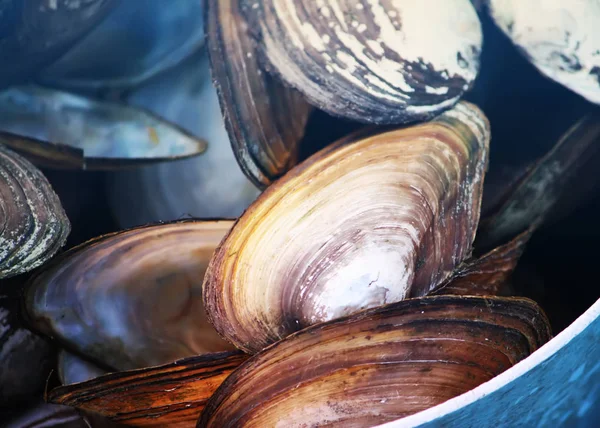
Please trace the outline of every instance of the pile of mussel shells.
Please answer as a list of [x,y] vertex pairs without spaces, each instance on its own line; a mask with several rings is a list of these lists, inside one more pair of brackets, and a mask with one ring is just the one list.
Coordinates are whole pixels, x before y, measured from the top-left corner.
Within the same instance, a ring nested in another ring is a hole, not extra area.
[[[182,0],[137,2],[109,0],[0,0],[0,57],[8,58],[0,72],[0,411],[9,427],[90,426],[246,427],[375,426],[425,410],[479,386],[528,357],[552,338],[550,322],[542,308],[512,284],[511,277],[530,239],[547,219],[564,216],[584,198],[566,190],[585,176],[588,189],[600,158],[600,71],[600,39],[593,30],[600,24],[600,8],[596,1],[439,0]],[[98,236],[75,235],[96,219],[75,208],[103,191],[113,226]],[[515,99],[540,96],[559,93],[555,119],[521,112]],[[540,89],[528,95],[529,84],[508,83],[519,78],[497,58],[515,59]],[[51,179],[57,171],[77,177],[56,191]],[[515,114],[498,114],[501,96],[512,97]],[[103,174],[101,191],[84,187],[92,174]],[[519,144],[544,147],[533,156],[521,156]]]

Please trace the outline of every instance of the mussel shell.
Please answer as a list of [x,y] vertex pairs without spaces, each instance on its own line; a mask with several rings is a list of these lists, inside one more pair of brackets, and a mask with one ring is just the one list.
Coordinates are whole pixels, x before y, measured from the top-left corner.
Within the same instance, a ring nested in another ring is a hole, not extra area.
[[266,190],[240,218],[213,256],[203,284],[203,297],[210,320],[224,337],[246,352],[255,352],[301,328],[365,309],[428,293],[447,279],[458,264],[469,257],[479,218],[481,195],[489,141],[489,126],[485,117],[475,106],[462,103],[430,123],[403,129],[369,131],[355,134],[332,145],[303,162]]
[[0,217],[2,224],[0,231],[0,279],[27,272],[41,265],[51,258],[64,244],[70,231],[70,224],[59,199],[42,173],[28,161],[0,144]]
[[63,349],[59,352],[57,360],[57,374],[60,381],[63,385],[67,385],[84,382],[95,378],[107,373],[107,371],[88,361]]
[[331,0],[327,1],[299,0],[242,0],[241,5],[251,29],[257,33],[261,52],[275,73],[289,85],[297,89],[315,106],[331,114],[362,122],[377,123],[405,123],[429,119],[455,104],[474,81],[479,69],[479,55],[482,45],[481,24],[470,0],[447,0],[441,4],[435,0],[410,1],[370,0]]
[[27,285],[25,304],[30,324],[43,333],[63,343],[66,348],[72,349],[104,366],[119,370],[139,368],[166,363],[185,357],[230,349],[234,348],[219,337],[207,320],[200,295],[203,276],[210,257],[222,238],[232,225],[232,221],[196,221],[191,220],[143,227],[119,232],[89,241],[69,251],[49,264],[47,268],[33,276]]
[[163,366],[147,368],[125,372],[107,374],[86,382],[54,388],[47,394],[48,402],[71,406],[99,414],[116,422],[132,426],[153,426],[186,427],[193,426],[207,402],[217,388],[235,368],[248,358],[245,354],[237,352],[212,354],[180,360]]
[[[0,408],[16,405],[30,400],[37,394],[42,392],[47,378],[54,364],[54,358],[52,346],[46,338],[37,335],[27,329],[21,319],[19,312],[19,295],[12,289],[8,294],[4,289],[0,295]],[[0,415],[6,410],[0,409]]]
[[70,93],[32,85],[12,87],[0,92],[0,130],[4,131],[2,142],[18,150],[25,156],[31,155],[32,160],[46,166],[55,167],[91,169],[109,169],[117,167],[187,158],[198,155],[206,150],[206,142],[197,138],[175,125],[169,123],[147,111],[122,104],[96,100]]
[[193,52],[202,46],[204,37],[202,2],[197,0],[170,0],[167,8],[163,0],[147,0],[143,1],[123,1],[117,2],[109,15],[87,35],[57,61],[43,71],[40,80],[54,86],[79,90],[129,88],[139,84],[176,65]]
[[596,1],[583,0],[561,1],[532,0],[526,2],[519,0],[486,0],[490,14],[498,26],[525,55],[528,59],[541,73],[577,93],[593,103],[600,104],[600,39],[597,28],[600,17],[600,4]]
[[211,398],[198,423],[198,427],[249,427],[282,426],[288,427],[327,426],[359,427],[372,426],[423,410],[466,392],[497,375],[523,359],[551,338],[549,322],[539,307],[530,300],[522,299],[446,296],[436,296],[408,300],[308,328],[277,343],[251,358],[230,375]]
[[502,244],[516,235],[534,226],[538,226],[550,217],[557,217],[562,213],[574,210],[582,201],[589,197],[590,189],[600,184],[597,174],[597,166],[600,162],[600,110],[596,110],[576,122],[542,158],[532,164],[526,172],[507,188],[497,204],[489,209],[488,215],[482,219],[477,237],[476,246],[483,249],[490,249]]
[[151,222],[175,220],[187,216],[203,218],[237,218],[256,197],[259,192],[241,171],[235,159],[223,121],[215,88],[211,82],[207,52],[198,52],[181,65],[133,92],[127,101],[132,105],[148,109],[188,130],[208,142],[207,151],[201,156],[174,163],[165,163],[129,170],[111,172],[108,178],[108,194],[111,207],[121,227],[130,227]]
[[0,87],[4,87],[17,81],[22,82],[39,72],[40,68],[55,60],[95,26],[117,2],[113,0],[89,0],[81,1],[59,0],[53,1],[31,0],[1,0],[0,5],[0,57],[3,63],[0,69]]
[[295,91],[286,88],[277,80],[260,69],[256,43],[250,36],[248,26],[241,15],[239,1],[235,0],[206,1],[207,44],[210,57],[212,74],[218,94],[223,115],[234,153],[241,168],[251,181],[260,188],[265,187],[292,167],[298,162],[299,143],[303,136],[311,108],[301,95]]

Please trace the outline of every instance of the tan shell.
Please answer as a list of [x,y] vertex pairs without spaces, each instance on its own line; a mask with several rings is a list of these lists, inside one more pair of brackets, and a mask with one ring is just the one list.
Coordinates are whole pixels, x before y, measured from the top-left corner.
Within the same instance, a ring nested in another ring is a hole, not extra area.
[[461,104],[429,123],[409,128],[357,134],[336,143],[305,161],[265,191],[240,218],[213,256],[203,285],[203,297],[210,320],[222,335],[242,350],[255,352],[303,327],[409,297],[423,295],[440,285],[460,262],[469,257],[479,218],[481,193],[489,140],[488,124],[483,114],[473,105]]

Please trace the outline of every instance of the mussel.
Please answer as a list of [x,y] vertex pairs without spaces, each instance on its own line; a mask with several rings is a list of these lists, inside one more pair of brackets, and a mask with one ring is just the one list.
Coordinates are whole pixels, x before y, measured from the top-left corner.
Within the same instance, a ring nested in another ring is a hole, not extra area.
[[193,426],[210,397],[223,381],[249,357],[244,354],[236,351],[209,354],[180,360],[161,366],[115,373],[106,374],[82,383],[60,386],[49,391],[47,398],[49,402],[71,406],[83,411],[101,415],[117,423],[121,423],[127,426],[186,427]]
[[[539,226],[541,222],[555,219],[576,208],[593,187],[600,185],[600,179],[596,178],[597,165],[600,154],[600,110],[595,110],[574,123],[558,140],[552,147],[550,151],[528,167],[524,174],[506,186],[496,198],[498,202],[490,207],[488,215],[482,220],[477,234],[476,247],[490,249],[502,244],[516,235],[534,226]],[[568,187],[575,182],[579,183],[573,188]]]
[[0,279],[27,272],[39,266],[51,258],[64,245],[70,230],[70,224],[59,199],[42,173],[28,161],[0,144],[0,217],[2,224],[0,231]]
[[469,257],[478,222],[484,173],[486,168],[489,139],[489,126],[483,113],[471,104],[462,103],[429,123],[408,128],[383,131],[363,131],[337,142],[303,162],[266,190],[239,219],[211,259],[203,287],[203,296],[208,316],[221,335],[245,351],[255,352],[301,328],[369,308],[428,293],[449,277],[458,264]]
[[70,250],[54,260],[31,278],[26,289],[25,306],[30,324],[39,331],[58,340],[66,347],[107,368],[122,370],[158,365],[185,357],[232,349],[231,345],[221,339],[207,321],[200,294],[203,276],[209,259],[219,242],[232,225],[232,221],[195,221],[191,220],[141,227],[96,238]]
[[211,398],[197,427],[265,427],[269,426],[296,427],[316,426],[365,427],[400,418],[438,404],[473,388],[497,375],[523,359],[551,338],[549,323],[543,312],[534,302],[524,299],[446,296],[438,296],[408,300],[308,328],[286,338],[251,358],[230,375]]
[[241,14],[240,2],[236,0],[224,0],[206,3],[207,42],[211,61],[211,70],[220,101],[221,108],[232,146],[240,167],[252,182],[259,187],[265,187],[296,164],[298,160],[299,143],[303,135],[311,108],[299,93],[286,88],[278,81],[260,68],[256,43],[250,36],[250,29]]
[[206,150],[206,142],[146,111],[124,105],[96,100],[65,92],[32,85],[10,87],[0,94],[0,142],[11,147],[36,162],[46,166],[82,169],[104,169],[141,163],[150,163],[197,156]]
[[259,50],[266,62],[265,67],[302,93],[311,104],[333,115],[367,123],[405,123],[426,120],[453,106],[472,84],[478,72],[482,38],[481,24],[470,0],[448,0],[441,3],[434,0],[409,1],[363,0],[267,0],[261,1],[241,0],[241,9],[258,41]]
[[561,1],[535,0],[528,1],[514,0],[485,0],[490,14],[498,26],[525,55],[534,66],[543,74],[577,93],[593,103],[600,104],[600,39],[597,28],[600,17],[600,5],[597,1],[583,0]]

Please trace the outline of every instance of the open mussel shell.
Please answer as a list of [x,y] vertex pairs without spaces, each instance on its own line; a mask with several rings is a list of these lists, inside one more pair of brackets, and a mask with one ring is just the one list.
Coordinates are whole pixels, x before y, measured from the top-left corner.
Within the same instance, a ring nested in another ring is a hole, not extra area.
[[541,73],[577,93],[593,103],[600,104],[600,39],[597,35],[597,27],[600,20],[600,4],[595,1],[578,0],[574,1],[557,1],[535,0],[530,1],[512,0],[486,0],[489,12],[496,24],[526,56],[529,60]]
[[120,104],[96,100],[65,92],[32,85],[8,88],[0,93],[0,130],[4,132],[0,137],[0,142],[13,148],[41,165],[52,167],[91,169],[106,169],[186,158],[198,155],[206,150],[206,142],[144,110]]
[[0,294],[0,414],[6,411],[1,408],[14,406],[31,399],[35,394],[39,394],[43,391],[45,383],[54,363],[54,354],[50,342],[44,338],[33,333],[26,328],[19,314],[19,297],[15,288],[7,290],[6,282]]
[[186,427],[193,426],[207,402],[219,385],[248,357],[240,352],[224,352],[180,360],[166,365],[104,375],[86,382],[54,388],[47,395],[47,400],[52,403],[60,404],[99,414],[116,422],[131,426],[153,426]]
[[429,119],[455,104],[474,81],[479,69],[479,55],[482,45],[482,31],[478,16],[470,0],[448,0],[441,5],[435,0],[418,1],[352,0],[305,1],[267,0],[261,2],[241,0],[242,10],[252,29],[257,35],[261,52],[274,72],[288,84],[301,92],[311,104],[331,114],[362,122],[377,123],[405,123]]
[[27,272],[39,266],[51,258],[64,244],[70,231],[70,224],[59,199],[42,173],[28,161],[0,144],[0,209],[2,225],[0,229],[0,279]]
[[239,1],[235,0],[206,1],[207,43],[211,61],[212,74],[217,90],[224,119],[234,152],[242,170],[256,186],[265,187],[292,167],[298,162],[299,143],[303,135],[311,108],[301,95],[295,91],[285,88],[282,84],[259,67],[256,43],[250,36],[248,26],[241,14]]
[[256,197],[259,192],[241,171],[236,161],[223,121],[215,88],[211,81],[207,52],[197,52],[178,67],[163,74],[160,80],[156,79],[137,89],[127,99],[128,103],[147,109],[181,126],[200,138],[209,142],[206,152],[201,156],[176,162],[168,162],[137,168],[110,172],[108,178],[108,194],[111,207],[121,227],[130,227],[151,222],[175,220],[187,216],[202,218],[237,218]]
[[524,299],[446,296],[436,296],[409,300],[363,312],[352,316],[313,326],[294,334],[259,353],[240,366],[221,386],[206,406],[198,425],[204,427],[331,426],[352,427],[372,426],[409,415],[433,406],[466,392],[499,374],[525,358],[549,340],[551,335],[548,321],[541,309],[532,301]]
[[162,364],[185,357],[232,349],[230,344],[221,339],[207,320],[201,297],[201,288],[205,269],[215,248],[232,225],[232,221],[195,221],[191,220],[136,228],[93,239],[61,255],[29,281],[26,291],[25,307],[31,326],[63,343],[65,347],[113,369],[124,370]]
[[408,128],[358,133],[335,143],[296,167],[270,187],[246,210],[213,256],[203,285],[203,296],[208,315],[219,332],[240,349],[255,352],[299,329],[361,310],[428,293],[449,277],[455,267],[470,255],[479,217],[482,187],[490,135],[487,120],[481,111],[471,104],[461,103],[432,122]]
[[197,0],[170,0],[167,8],[162,0],[146,0],[142,2],[136,1],[118,1],[108,16],[64,55],[41,73],[41,81],[56,86],[80,90],[129,88],[139,84],[176,65],[203,44],[204,36],[202,9],[202,2]]
[[1,0],[0,5],[0,58],[4,59],[0,72],[0,87],[28,79],[39,72],[40,68],[54,61],[96,25],[117,2],[113,0],[90,0],[82,1],[60,0],[53,1],[31,0]]

